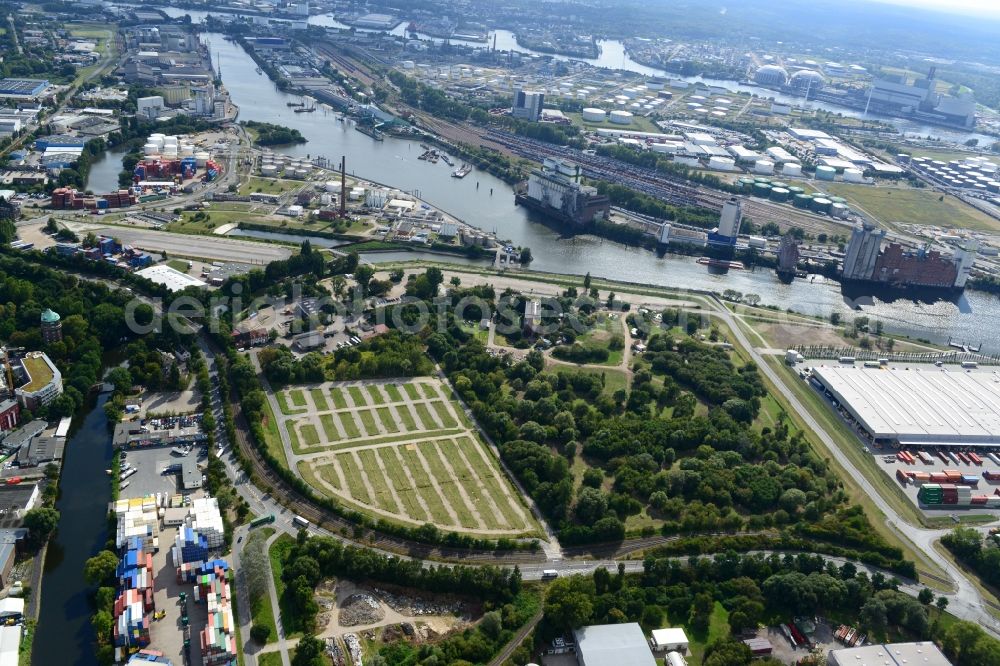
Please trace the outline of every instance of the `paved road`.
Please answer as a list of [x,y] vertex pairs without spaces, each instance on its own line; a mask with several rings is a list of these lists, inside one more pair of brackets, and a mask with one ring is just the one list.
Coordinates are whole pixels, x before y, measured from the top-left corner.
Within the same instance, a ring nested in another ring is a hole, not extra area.
[[291,250],[284,246],[218,237],[200,236],[133,227],[117,226],[108,226],[92,229],[96,233],[119,238],[125,244],[154,252],[165,251],[170,255],[189,256],[231,262],[236,262],[263,265],[273,261],[286,259],[291,256]]
[[[944,569],[956,587],[956,592],[944,595],[949,599],[948,611],[963,619],[976,622],[995,635],[1000,636],[1000,625],[987,610],[985,598],[963,572],[937,553],[932,545],[949,531],[918,528],[908,523],[882,496],[863,474],[854,474],[854,480],[884,515],[889,526],[902,536],[906,536],[921,554]],[[742,328],[724,304],[717,302],[717,316],[727,323],[738,343],[746,349],[761,371],[783,395],[791,406],[828,449],[832,455],[845,470],[855,470],[854,465],[840,447],[822,427],[783,379],[767,362],[747,338]]]
[[[948,530],[928,530],[909,525],[864,477],[858,474],[856,481],[885,515],[890,526],[905,533],[924,556],[940,565],[955,583],[957,592],[945,595],[949,600],[949,611],[958,617],[976,622],[995,635],[1000,635],[1000,624],[986,611],[984,597],[962,572],[938,555],[932,545]],[[750,342],[734,317],[721,303],[717,303],[717,310],[713,314],[727,323],[736,339],[748,352],[764,374],[778,389],[844,468],[850,470],[853,466],[850,461],[782,379]],[[274,526],[278,531],[293,534],[298,531],[291,521],[292,516],[270,496],[264,495],[250,484],[236,466],[230,452],[222,456],[239,494],[251,505],[251,510],[258,515],[275,514],[276,520]],[[615,571],[620,563],[615,560],[559,560],[535,564],[520,564],[522,574],[525,580],[539,580],[546,569],[556,569],[562,576],[577,573],[589,574],[601,566]],[[637,560],[623,560],[627,574],[642,572],[642,562]],[[900,589],[915,596],[923,586],[908,581]],[[330,536],[342,541],[349,541],[312,526],[309,532]],[[210,372],[215,373],[214,360],[207,345],[204,350],[209,361]],[[840,565],[846,560],[842,558],[823,557]],[[855,563],[859,568],[875,572],[874,568]]]

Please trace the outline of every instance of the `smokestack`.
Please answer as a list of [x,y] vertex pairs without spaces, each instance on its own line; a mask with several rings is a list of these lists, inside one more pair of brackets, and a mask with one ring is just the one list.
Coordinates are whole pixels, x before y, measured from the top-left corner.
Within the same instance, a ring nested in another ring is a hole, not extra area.
[[347,196],[346,189],[346,156],[342,156],[341,165],[341,186],[340,209],[340,213],[341,217],[346,217],[346,200]]

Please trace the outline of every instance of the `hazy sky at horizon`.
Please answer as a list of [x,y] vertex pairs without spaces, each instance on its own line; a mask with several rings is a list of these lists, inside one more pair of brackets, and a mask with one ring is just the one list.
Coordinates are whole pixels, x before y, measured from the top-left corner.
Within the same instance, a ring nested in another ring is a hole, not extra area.
[[877,2],[905,6],[932,9],[946,12],[979,15],[1000,16],[1000,4],[995,0],[871,0]]

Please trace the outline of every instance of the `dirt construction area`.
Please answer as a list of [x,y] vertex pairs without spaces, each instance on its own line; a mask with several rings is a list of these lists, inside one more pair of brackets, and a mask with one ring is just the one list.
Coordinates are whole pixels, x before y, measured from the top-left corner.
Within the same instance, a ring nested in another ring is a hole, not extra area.
[[374,516],[414,526],[431,523],[448,530],[496,537],[535,534],[538,529],[529,511],[503,473],[493,453],[481,440],[445,384],[433,377],[402,380],[332,383],[283,389],[275,395],[280,411],[278,428],[284,428],[291,444],[290,460],[304,480],[320,492]]

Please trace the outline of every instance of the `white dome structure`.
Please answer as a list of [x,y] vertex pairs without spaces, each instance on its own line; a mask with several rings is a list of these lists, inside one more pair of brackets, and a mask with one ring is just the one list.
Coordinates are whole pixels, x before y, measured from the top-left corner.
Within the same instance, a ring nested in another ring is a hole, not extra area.
[[799,70],[792,75],[789,81],[789,85],[800,90],[818,90],[824,85],[826,81],[824,76],[818,72],[813,70]]
[[788,75],[785,69],[776,65],[764,65],[758,69],[754,75],[754,79],[756,83],[764,85],[772,85],[785,86],[788,80]]

